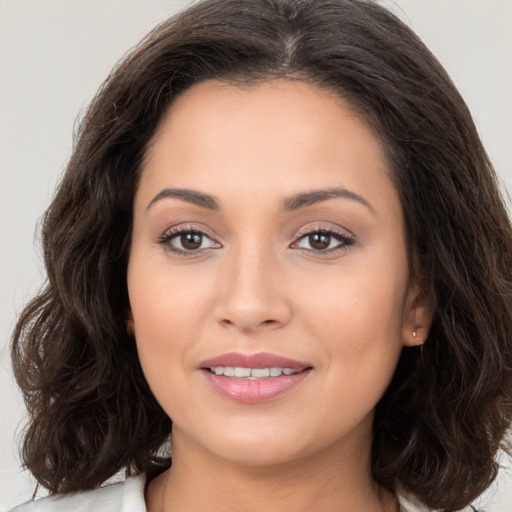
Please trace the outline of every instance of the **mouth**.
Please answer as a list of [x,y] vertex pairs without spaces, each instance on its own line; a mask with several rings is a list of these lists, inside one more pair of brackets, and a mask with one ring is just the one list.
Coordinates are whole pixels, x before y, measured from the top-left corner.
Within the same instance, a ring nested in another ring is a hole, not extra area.
[[272,354],[264,353],[254,354],[228,353],[201,363],[200,368],[205,379],[212,390],[222,397],[232,401],[247,403],[255,403],[269,401],[294,389],[308,377],[313,369],[312,365]]
[[210,368],[205,368],[212,373],[218,376],[222,375],[226,377],[243,378],[250,380],[254,380],[279,377],[283,375],[290,376],[299,373],[299,370],[295,370],[291,368],[272,367],[262,368],[234,367],[226,366],[218,366]]

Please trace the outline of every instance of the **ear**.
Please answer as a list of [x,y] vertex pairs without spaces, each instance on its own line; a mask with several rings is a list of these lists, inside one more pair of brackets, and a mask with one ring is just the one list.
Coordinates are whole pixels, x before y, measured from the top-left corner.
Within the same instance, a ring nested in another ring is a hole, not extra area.
[[434,306],[431,301],[429,295],[430,295],[424,279],[420,272],[414,272],[411,277],[405,306],[402,338],[404,346],[420,346],[425,342],[428,336],[432,321],[434,310]]
[[128,309],[127,313],[126,314],[126,320],[125,318],[127,333],[132,337],[135,333],[135,328],[133,315],[131,309]]

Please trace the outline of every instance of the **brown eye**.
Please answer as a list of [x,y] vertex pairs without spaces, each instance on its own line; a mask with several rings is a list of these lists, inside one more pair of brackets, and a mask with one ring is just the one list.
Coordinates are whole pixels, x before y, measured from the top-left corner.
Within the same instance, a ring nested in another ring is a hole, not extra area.
[[159,242],[168,251],[172,253],[184,255],[192,255],[196,253],[203,252],[204,250],[220,248],[221,245],[202,232],[188,229],[189,230],[178,230],[173,233],[164,234],[160,239]]
[[308,236],[308,241],[311,248],[315,250],[323,250],[327,249],[330,245],[332,236],[322,233],[314,233],[309,235]]
[[184,233],[179,236],[180,244],[183,249],[192,251],[196,250],[200,248],[202,244],[203,237],[200,233],[192,232],[187,232],[189,233]]
[[305,234],[298,239],[293,245],[295,248],[304,249],[311,252],[323,253],[328,254],[333,253],[338,249],[343,249],[353,245],[354,241],[352,237],[330,230],[316,230]]

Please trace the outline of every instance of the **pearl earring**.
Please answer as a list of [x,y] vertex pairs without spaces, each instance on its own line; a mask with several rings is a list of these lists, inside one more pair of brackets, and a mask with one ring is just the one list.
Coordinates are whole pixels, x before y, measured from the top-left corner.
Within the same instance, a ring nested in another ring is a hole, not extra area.
[[417,338],[417,330],[413,330],[412,335],[414,338]]

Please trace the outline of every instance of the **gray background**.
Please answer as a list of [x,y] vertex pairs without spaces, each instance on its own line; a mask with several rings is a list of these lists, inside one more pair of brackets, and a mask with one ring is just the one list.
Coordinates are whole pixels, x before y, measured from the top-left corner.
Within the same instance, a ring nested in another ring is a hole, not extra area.
[[[12,379],[6,347],[16,316],[23,304],[40,286],[42,279],[39,245],[34,237],[36,222],[48,204],[53,190],[71,152],[73,127],[76,117],[86,105],[115,62],[151,28],[175,10],[189,3],[185,1],[159,0],[0,0],[0,421],[0,511],[5,511],[16,503],[30,498],[34,488],[33,480],[19,467],[16,442],[23,420],[23,405]],[[512,6],[512,0],[398,0],[381,2],[388,5],[419,34],[447,69],[469,105],[488,151],[506,187],[512,191]],[[483,499],[482,505],[491,512],[512,512],[512,471],[502,471],[498,482]]]

